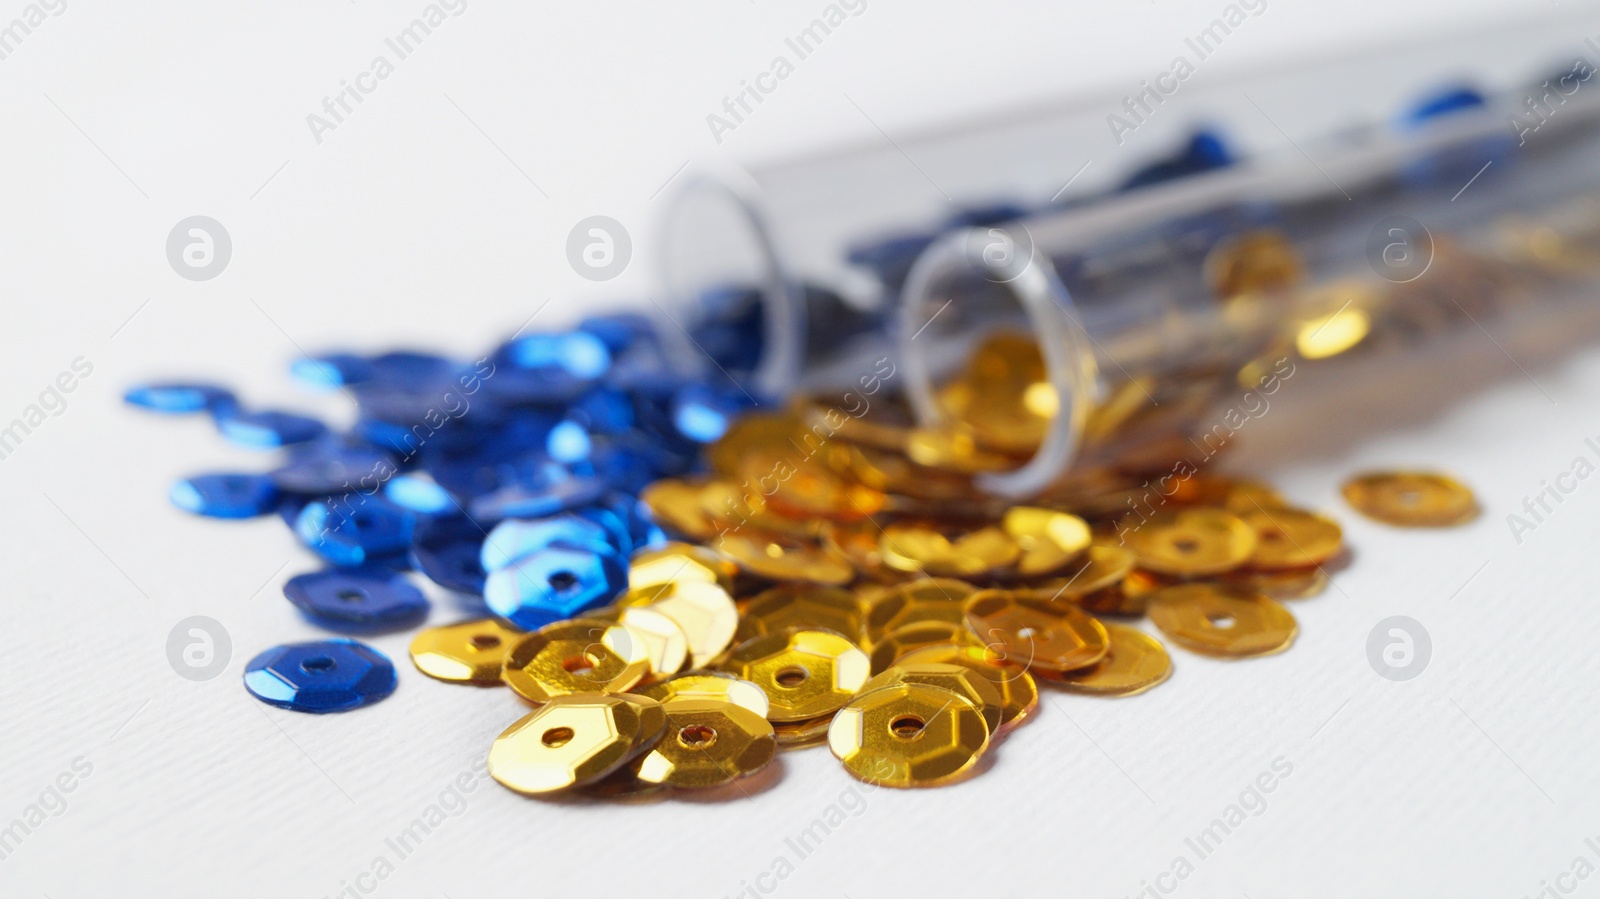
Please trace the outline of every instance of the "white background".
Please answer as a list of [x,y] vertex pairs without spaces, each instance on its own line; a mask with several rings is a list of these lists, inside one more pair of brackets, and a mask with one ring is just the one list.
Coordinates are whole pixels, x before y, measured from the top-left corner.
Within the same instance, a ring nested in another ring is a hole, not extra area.
[[[284,373],[297,348],[420,346],[467,354],[490,345],[549,300],[542,325],[649,296],[651,224],[666,185],[689,159],[748,163],[902,133],[970,114],[1061,95],[1122,95],[1163,69],[1224,3],[1133,0],[1116,4],[870,1],[720,146],[704,120],[825,4],[497,4],[476,0],[437,30],[345,123],[316,143],[305,121],[424,7],[418,2],[69,2],[0,63],[0,303],[0,421],[10,421],[79,356],[94,372],[0,467],[0,557],[7,621],[0,629],[0,827],[18,815],[81,756],[93,771],[0,867],[4,896],[337,896],[524,711],[509,693],[435,684],[409,667],[405,634],[373,640],[401,669],[398,693],[373,709],[321,718],[268,709],[245,695],[238,673],[261,648],[317,635],[281,598],[281,581],[314,565],[275,518],[231,525],[184,516],[164,499],[170,480],[190,471],[270,463],[222,444],[205,422],[156,420],[123,408],[120,391],[145,376],[207,376],[235,385],[250,402],[287,404],[348,420],[340,402],[296,391]],[[1280,483],[1295,500],[1334,511],[1346,525],[1353,556],[1325,596],[1293,606],[1303,632],[1290,653],[1230,664],[1178,652],[1172,682],[1136,699],[1104,701],[1050,692],[1037,720],[1006,740],[983,775],[946,790],[876,793],[782,882],[757,878],[853,783],[824,749],[790,753],[751,798],[604,806],[526,801],[486,781],[384,881],[360,880],[383,896],[567,895],[734,896],[747,883],[793,896],[976,893],[1131,897],[1189,851],[1184,846],[1280,756],[1294,767],[1265,805],[1176,888],[1181,896],[1534,895],[1600,835],[1597,485],[1587,481],[1536,531],[1514,542],[1505,516],[1581,455],[1600,428],[1593,315],[1546,327],[1470,331],[1420,357],[1292,379],[1229,464]],[[1568,16],[1575,4],[1473,0],[1444,4],[1275,0],[1195,76],[1203,79],[1380,42]],[[1487,512],[1474,526],[1446,532],[1399,532],[1356,519],[1337,499],[1339,479],[1362,465],[1428,465],[1457,471],[1479,492]],[[566,231],[589,214],[613,215],[633,230],[636,259],[622,278],[597,288],[565,262]],[[164,642],[173,623],[195,613],[220,619],[233,635],[233,662],[219,679],[192,684],[169,669]],[[1366,662],[1367,631],[1394,613],[1419,618],[1433,634],[1432,666],[1407,684],[1378,679]],[[209,283],[178,279],[164,257],[168,230],[195,213],[222,220],[235,242],[230,268]],[[1504,59],[1464,58],[1459,67],[1572,58],[1593,21],[1545,47],[1506,45]],[[4,0],[0,26],[24,6]]]

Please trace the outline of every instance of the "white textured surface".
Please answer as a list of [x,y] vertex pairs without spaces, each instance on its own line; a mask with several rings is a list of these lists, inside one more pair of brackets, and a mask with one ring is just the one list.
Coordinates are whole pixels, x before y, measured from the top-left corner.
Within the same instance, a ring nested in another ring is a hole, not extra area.
[[[599,211],[626,221],[645,245],[653,193],[691,156],[771,156],[835,138],[876,138],[843,90],[890,132],[964,110],[1098,84],[1115,93],[1167,67],[1176,46],[1226,4],[897,4],[874,0],[720,148],[711,145],[703,117],[825,4],[472,4],[440,29],[343,125],[316,146],[303,120],[424,3],[131,4],[72,0],[0,63],[0,110],[6,122],[0,214],[0,420],[10,420],[79,355],[95,371],[0,468],[0,556],[7,620],[0,632],[0,829],[82,757],[93,770],[0,866],[0,893],[8,897],[339,895],[429,896],[528,895],[732,896],[744,888],[795,896],[977,893],[1131,897],[1183,856],[1195,867],[1179,896],[1533,895],[1600,837],[1598,604],[1600,485],[1590,479],[1518,546],[1504,518],[1600,436],[1594,321],[1495,335],[1525,373],[1475,329],[1434,352],[1370,371],[1343,367],[1293,378],[1243,435],[1234,466],[1277,479],[1297,501],[1334,510],[1345,523],[1354,558],[1324,597],[1293,606],[1303,633],[1288,654],[1227,664],[1179,653],[1172,682],[1136,700],[1107,701],[1053,694],[1035,722],[1007,740],[984,775],[951,789],[840,799],[856,786],[823,749],[783,755],[781,778],[746,800],[614,806],[527,802],[485,781],[404,860],[385,844],[427,811],[523,708],[506,692],[437,685],[406,665],[404,634],[371,641],[400,662],[401,689],[387,702],[355,714],[312,718],[263,708],[239,687],[238,670],[261,647],[314,635],[278,595],[282,581],[311,563],[276,519],[227,525],[181,515],[163,497],[174,476],[261,459],[223,446],[204,422],[144,418],[119,406],[121,388],[147,374],[205,374],[238,385],[247,399],[349,414],[296,392],[282,373],[300,345],[416,343],[470,352],[514,328],[548,298],[550,323],[573,318],[600,296],[640,297],[651,285],[647,254],[604,292],[570,274],[562,245],[572,222]],[[1438,31],[1546,5],[1459,1],[1446,11],[1368,1],[1274,4],[1229,46],[1217,70],[1396,34]],[[1463,474],[1489,512],[1461,531],[1401,533],[1358,520],[1337,502],[1336,483],[1357,466],[1435,464]],[[212,283],[179,281],[161,252],[172,223],[197,212],[223,220],[236,242],[231,269]],[[169,628],[191,613],[219,618],[233,634],[234,659],[224,676],[198,685],[173,676],[163,649]],[[1391,613],[1418,617],[1434,636],[1432,667],[1408,684],[1379,680],[1365,661],[1367,631]],[[1202,861],[1185,845],[1279,757],[1292,766],[1265,805]],[[786,842],[839,805],[845,820],[802,860]],[[359,879],[382,856],[394,868],[382,881]],[[781,883],[764,876],[780,860],[794,868]]]

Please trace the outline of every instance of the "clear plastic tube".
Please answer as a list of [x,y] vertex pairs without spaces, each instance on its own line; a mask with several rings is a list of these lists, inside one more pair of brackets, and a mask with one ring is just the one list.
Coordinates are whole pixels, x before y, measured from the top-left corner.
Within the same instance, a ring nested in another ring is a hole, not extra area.
[[[947,418],[934,387],[984,334],[1004,328],[1035,334],[1059,407],[1039,451],[1017,469],[982,474],[979,485],[1001,496],[1029,496],[1059,485],[1073,468],[1087,469],[1168,438],[1181,450],[1212,418],[1217,399],[1278,353],[1317,359],[1352,347],[1410,340],[1488,315],[1527,296],[1562,292],[1520,290],[1595,277],[1600,260],[1600,92],[1591,67],[1532,132],[1516,129],[1510,117],[1528,110],[1518,97],[1446,116],[1406,130],[1383,129],[1306,145],[1297,152],[1178,181],[1087,206],[944,236],[920,257],[909,275],[895,328],[912,406],[923,425],[939,425]],[[1229,286],[1227,269],[1252,255],[1280,276],[1260,285]]]

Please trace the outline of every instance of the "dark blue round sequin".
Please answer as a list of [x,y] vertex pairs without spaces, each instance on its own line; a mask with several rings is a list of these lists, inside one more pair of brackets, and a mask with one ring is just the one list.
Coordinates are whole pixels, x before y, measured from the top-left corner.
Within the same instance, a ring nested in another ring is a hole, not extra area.
[[553,622],[570,618],[584,611],[606,605],[627,587],[628,573],[626,564],[619,554],[563,545],[554,545],[531,553],[512,565],[491,573],[486,582],[484,598],[491,611],[525,630],[533,630]]
[[730,383],[725,389],[700,383],[691,383],[680,389],[673,399],[673,420],[680,434],[696,443],[709,444],[721,438],[735,419],[744,412],[755,407],[757,403],[747,392]]
[[279,492],[270,478],[262,475],[235,473],[199,474],[177,482],[170,490],[169,497],[176,506],[192,513],[214,518],[237,519],[256,517],[273,511],[279,503]]
[[418,351],[402,350],[389,352],[369,359],[372,376],[370,380],[410,391],[423,390],[450,379],[459,368],[458,364],[449,358]]
[[331,569],[297,575],[284,584],[283,592],[292,603],[316,622],[332,629],[369,630],[399,627],[420,622],[430,609],[424,594],[401,574],[380,566],[352,569]]
[[398,470],[397,463],[390,455],[380,450],[351,445],[339,440],[320,440],[307,446],[297,447],[291,451],[285,464],[271,473],[272,482],[283,491],[311,495],[326,495],[376,489]]
[[205,412],[216,414],[230,413],[239,406],[235,394],[220,386],[197,383],[159,383],[133,387],[124,393],[124,402],[151,411],[170,414],[187,414]]
[[218,430],[230,441],[241,446],[258,449],[272,449],[307,442],[321,437],[327,430],[323,423],[311,417],[277,411],[262,411],[249,413],[239,413],[217,419]]
[[396,685],[396,672],[389,659],[375,649],[353,640],[339,638],[327,640],[283,645],[268,650],[253,658],[245,670],[244,681],[249,692],[263,702],[289,710],[312,713],[343,712],[379,701],[392,693]]
[[346,567],[358,566],[386,557],[405,553],[413,535],[415,523],[414,514],[375,496],[353,495],[312,502],[303,508],[295,522],[295,531],[305,545],[333,564]]
[[303,358],[295,361],[291,367],[291,376],[304,385],[320,390],[332,390],[370,380],[375,374],[376,368],[364,357],[346,353],[334,353],[311,358]]
[[486,534],[471,520],[464,517],[431,521],[419,527],[411,551],[411,558],[417,570],[439,586],[459,593],[482,595],[486,574],[480,562],[480,551]]
[[619,553],[623,549],[615,544],[611,533],[600,524],[577,515],[559,515],[548,518],[528,521],[511,519],[501,522],[492,529],[484,540],[480,558],[483,570],[491,573],[515,563],[535,551],[557,544],[583,548],[605,553]]

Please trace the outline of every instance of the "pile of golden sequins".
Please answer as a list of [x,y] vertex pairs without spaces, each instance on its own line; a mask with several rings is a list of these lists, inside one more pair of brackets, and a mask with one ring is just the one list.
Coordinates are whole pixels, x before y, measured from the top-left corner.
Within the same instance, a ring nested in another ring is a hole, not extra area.
[[[936,786],[968,777],[1002,736],[1031,718],[1041,687],[1106,696],[1135,695],[1167,680],[1173,660],[1139,619],[1183,649],[1219,658],[1253,657],[1285,650],[1298,628],[1284,601],[1317,595],[1329,581],[1324,566],[1342,551],[1342,529],[1326,516],[1292,507],[1271,487],[1184,470],[1154,490],[1149,468],[1101,469],[1030,505],[1003,504],[975,489],[973,475],[1031,452],[1055,408],[1038,366],[1016,347],[980,356],[944,400],[966,414],[941,430],[912,428],[903,410],[876,399],[873,415],[848,415],[812,399],[783,414],[748,415],[707,453],[712,473],[703,479],[660,481],[641,494],[657,522],[680,542],[639,554],[631,562],[630,589],[609,607],[523,635],[489,619],[425,631],[411,647],[417,667],[440,680],[506,685],[537,708],[501,733],[488,756],[491,775],[514,791],[534,795],[574,789],[605,796],[729,786],[767,769],[777,749],[827,745],[853,776],[896,787]],[[1369,517],[1406,525],[1459,523],[1477,510],[1469,491],[1442,475],[1374,474],[1347,485],[1347,499]]]

